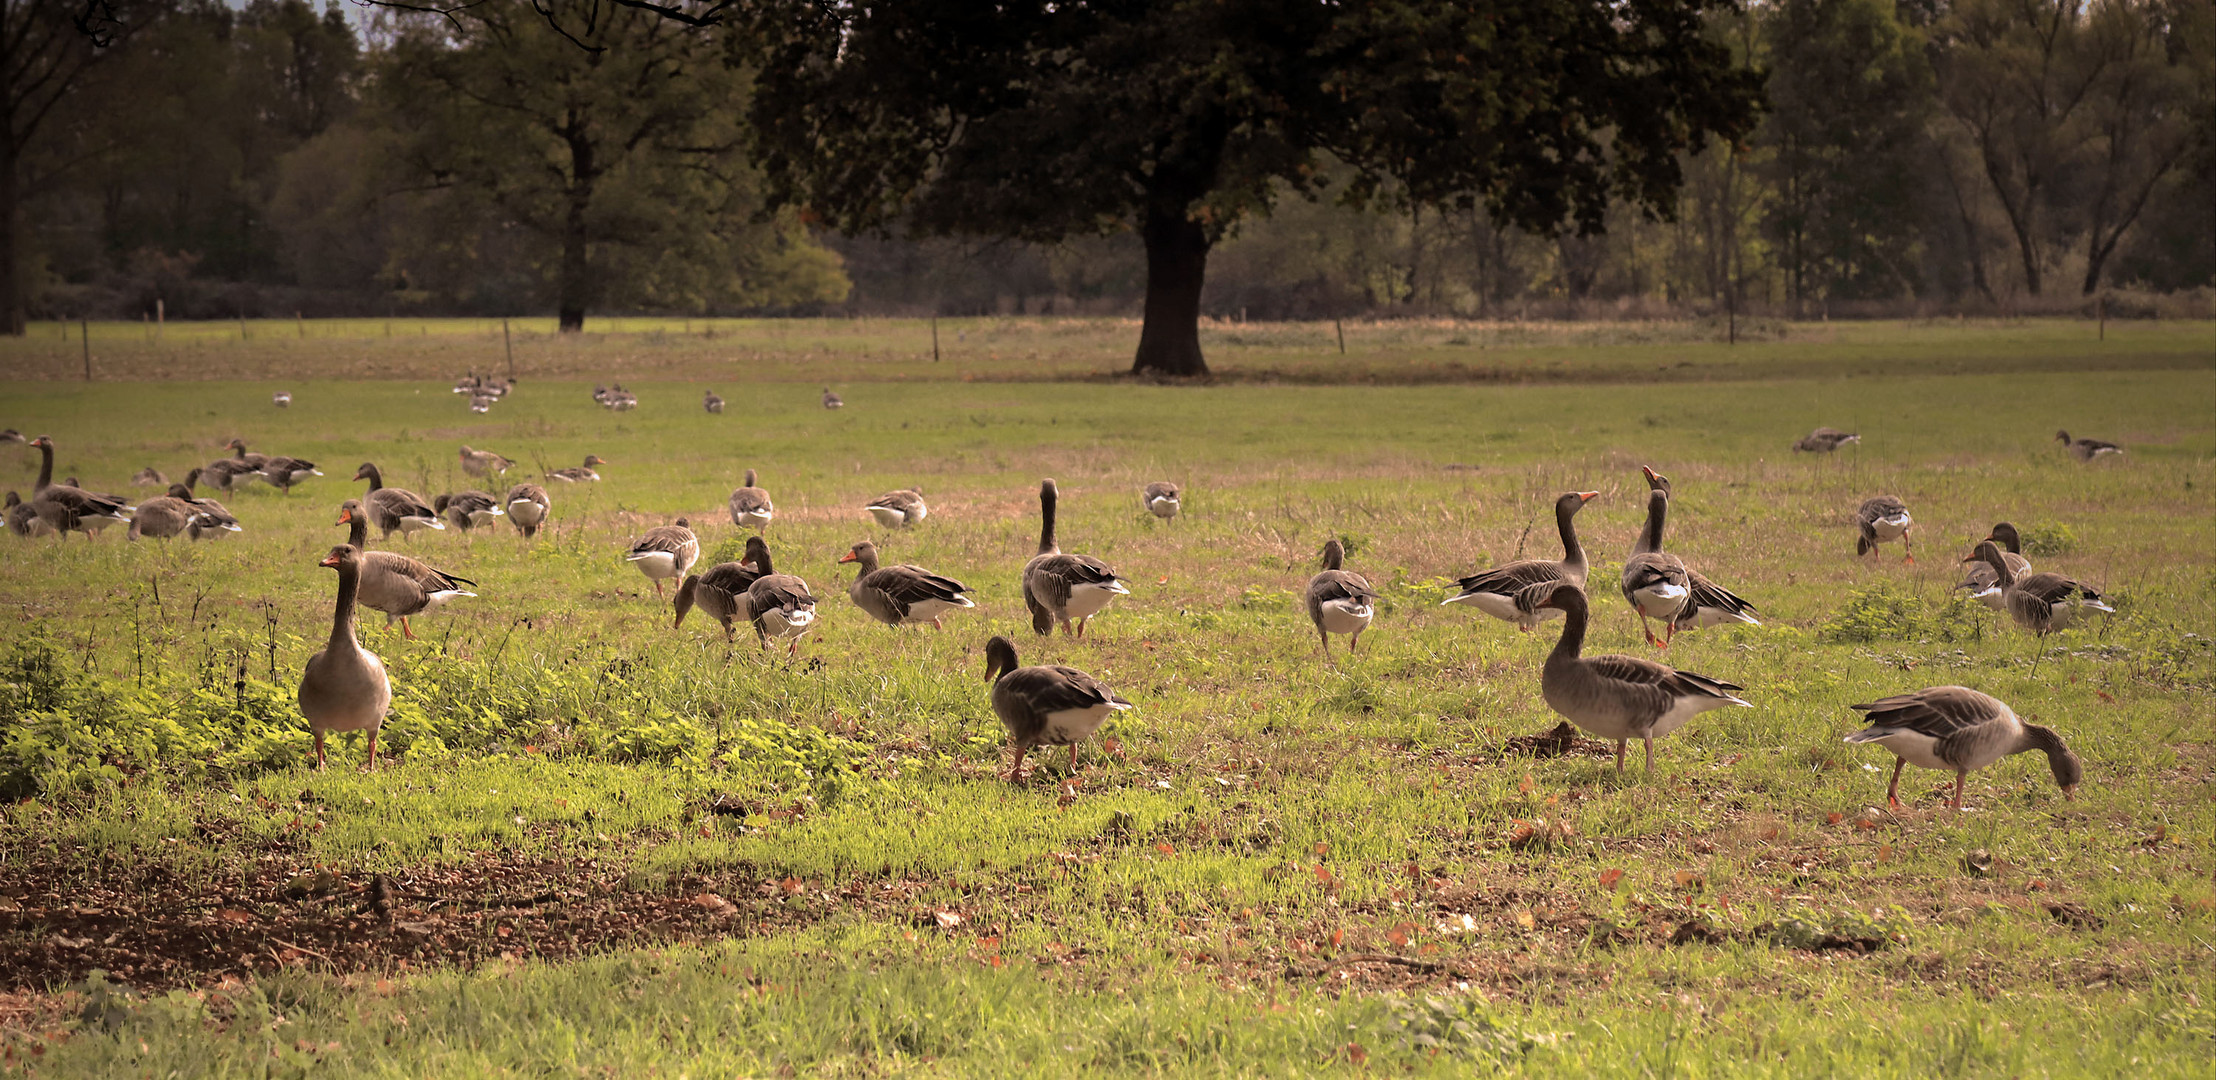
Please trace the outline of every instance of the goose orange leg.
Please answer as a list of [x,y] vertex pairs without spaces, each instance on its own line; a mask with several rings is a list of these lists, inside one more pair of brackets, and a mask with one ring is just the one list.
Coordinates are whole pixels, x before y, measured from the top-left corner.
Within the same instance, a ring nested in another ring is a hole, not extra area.
[[1028,747],[1019,744],[1016,748],[1013,763],[1007,777],[1012,784],[1020,784],[1022,779],[1022,766]]
[[1905,758],[1897,760],[1892,776],[1888,791],[1888,803],[1891,808],[1897,811],[1902,807],[1897,795],[1899,781],[1906,762]]
[[1957,810],[1961,809],[1964,783],[1966,772],[1958,771],[1951,807]]

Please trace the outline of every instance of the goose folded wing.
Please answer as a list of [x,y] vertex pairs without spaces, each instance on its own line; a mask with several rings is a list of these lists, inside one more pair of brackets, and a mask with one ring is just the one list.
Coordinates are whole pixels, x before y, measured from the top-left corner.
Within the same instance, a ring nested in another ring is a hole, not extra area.
[[818,600],[808,593],[805,587],[797,582],[789,583],[765,579],[756,582],[748,591],[748,595],[756,611],[781,610],[790,611],[805,606],[814,606]]
[[964,584],[911,565],[900,565],[883,568],[867,576],[862,583],[864,587],[879,590],[905,609],[926,601],[958,602],[967,588]]
[[2076,581],[2058,573],[2047,572],[2033,575],[2017,583],[2017,589],[2049,605],[2065,603],[2079,596],[2092,600],[2101,600],[2098,592]]
[[1050,715],[1058,712],[1091,709],[1106,705],[1129,705],[1088,673],[1066,666],[1052,665],[1017,670],[1003,679],[1040,713]]
[[1749,602],[1716,584],[1697,572],[1688,570],[1687,575],[1692,602],[1696,607],[1717,609],[1733,613],[1748,613],[1756,610]]
[[734,597],[746,593],[762,575],[756,571],[748,569],[736,562],[728,562],[715,565],[700,575],[700,585],[720,590]]
[[1945,738],[1993,719],[1994,715],[1986,699],[1959,688],[1936,688],[1928,691],[1893,696],[1869,703],[1850,705],[1851,709],[1866,713],[1872,727],[1913,731],[1936,739]]
[[433,518],[437,516],[435,510],[418,496],[403,489],[391,488],[382,488],[369,494],[368,498],[375,507],[390,516],[404,518],[412,517]]
[[630,550],[631,554],[638,555],[657,553],[677,553],[697,543],[695,538],[668,527],[659,527],[648,531]]
[[1522,560],[1460,579],[1457,583],[1462,594],[1486,593],[1513,596],[1532,586],[1567,580],[1558,564],[1543,560]]
[[362,573],[365,587],[369,586],[372,575],[386,575],[393,581],[419,588],[426,593],[461,591],[463,586],[476,586],[476,582],[451,575],[430,566],[419,560],[386,552],[364,552],[362,559]]
[[1337,600],[1357,600],[1366,603],[1374,602],[1377,596],[1365,580],[1351,572],[1341,571],[1325,571],[1320,573],[1311,581],[1309,593],[1310,599],[1319,605]]

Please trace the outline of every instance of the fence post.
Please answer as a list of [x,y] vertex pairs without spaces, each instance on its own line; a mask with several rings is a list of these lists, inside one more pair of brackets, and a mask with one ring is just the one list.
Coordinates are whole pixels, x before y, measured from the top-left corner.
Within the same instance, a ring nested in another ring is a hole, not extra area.
[[933,355],[933,359],[936,364],[941,358],[939,338],[937,327],[937,317],[935,311],[930,320],[930,325]]
[[1345,355],[1346,351],[1346,347],[1342,321],[1340,317],[1334,316],[1334,323],[1335,331],[1337,338],[1338,348],[1340,355]]
[[80,338],[83,355],[84,379],[88,382],[92,381],[92,362],[89,350],[89,320],[80,319]]
[[508,376],[512,381],[515,376],[515,371],[509,323],[509,319],[503,317],[503,339],[508,371]]

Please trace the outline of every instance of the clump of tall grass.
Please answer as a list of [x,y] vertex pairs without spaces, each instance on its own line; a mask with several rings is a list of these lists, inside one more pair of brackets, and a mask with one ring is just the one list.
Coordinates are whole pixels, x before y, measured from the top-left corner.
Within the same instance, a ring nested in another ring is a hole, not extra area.
[[1976,640],[1982,636],[1981,607],[1960,592],[1950,593],[1943,602],[1935,604],[1887,582],[1849,591],[1844,604],[1819,628],[1819,639],[1832,643],[1869,643],[1883,641],[1939,641]]

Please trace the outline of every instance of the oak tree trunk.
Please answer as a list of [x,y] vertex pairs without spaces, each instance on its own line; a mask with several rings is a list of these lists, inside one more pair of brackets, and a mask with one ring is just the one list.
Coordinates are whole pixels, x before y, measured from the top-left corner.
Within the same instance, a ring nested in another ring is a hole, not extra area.
[[1171,210],[1150,209],[1142,226],[1148,272],[1142,331],[1132,370],[1133,374],[1203,376],[1209,374],[1198,340],[1198,318],[1210,242],[1202,225],[1179,208]]
[[563,135],[572,159],[565,214],[561,230],[561,251],[557,285],[558,333],[580,333],[583,329],[586,309],[594,291],[588,255],[588,218],[597,177],[596,147],[582,118],[572,111]]
[[26,332],[26,313],[20,273],[17,161],[13,146],[0,138],[0,335],[21,336]]

